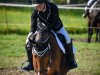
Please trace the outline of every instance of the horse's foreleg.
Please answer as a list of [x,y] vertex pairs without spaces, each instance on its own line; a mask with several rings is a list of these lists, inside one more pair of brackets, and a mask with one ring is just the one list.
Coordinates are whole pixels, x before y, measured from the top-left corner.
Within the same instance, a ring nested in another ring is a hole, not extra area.
[[47,75],[63,75],[59,72],[55,71],[52,70],[53,71],[49,70],[51,71],[48,71]]
[[96,41],[100,42],[100,24],[98,22],[96,30],[96,37],[95,42],[98,42]]
[[98,36],[99,40],[99,44],[100,42],[100,27],[99,30],[99,34]]
[[96,31],[96,35],[95,42],[97,42],[99,37],[99,28],[97,28]]
[[[60,63],[59,59],[58,61],[53,60],[55,61],[51,61],[53,62],[49,65],[50,67],[48,69],[47,75],[61,75],[60,72],[60,65],[59,61]],[[60,58],[60,57],[59,56],[59,58]]]
[[49,69],[48,67],[48,70],[47,75],[61,75],[60,72],[60,70],[59,65],[56,65],[52,64],[51,64]]
[[100,44],[100,24],[99,22],[98,34],[98,40]]
[[88,23],[88,38],[87,42],[90,43],[90,20]]
[[93,32],[93,28],[88,28],[88,43],[92,42],[91,41],[91,39]]
[[47,75],[53,75],[54,72],[52,68],[48,68],[48,70]]

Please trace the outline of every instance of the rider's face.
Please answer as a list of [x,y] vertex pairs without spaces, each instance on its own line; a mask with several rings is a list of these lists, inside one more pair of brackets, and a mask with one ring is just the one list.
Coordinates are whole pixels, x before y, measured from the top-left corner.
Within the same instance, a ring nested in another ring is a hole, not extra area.
[[45,7],[45,4],[43,2],[42,4],[38,4],[36,7],[36,10],[41,11],[43,11]]

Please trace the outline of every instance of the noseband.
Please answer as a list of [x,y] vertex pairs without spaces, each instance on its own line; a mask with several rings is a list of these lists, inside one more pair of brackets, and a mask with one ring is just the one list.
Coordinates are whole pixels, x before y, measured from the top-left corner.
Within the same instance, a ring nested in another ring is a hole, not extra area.
[[50,44],[48,44],[46,48],[42,51],[37,51],[35,47],[32,48],[32,55],[34,53],[40,57],[44,56],[45,53],[49,50],[50,50]]

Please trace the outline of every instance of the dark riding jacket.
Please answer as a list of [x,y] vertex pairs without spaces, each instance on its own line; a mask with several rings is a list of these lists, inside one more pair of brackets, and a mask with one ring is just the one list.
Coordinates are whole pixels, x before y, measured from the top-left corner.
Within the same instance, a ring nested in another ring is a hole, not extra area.
[[46,10],[41,12],[36,10],[34,10],[33,14],[32,12],[31,21],[31,32],[33,32],[33,33],[37,30],[38,24],[38,22],[41,22],[45,24],[46,26],[47,24],[48,29],[55,31],[59,31],[62,27],[63,25],[61,19],[60,20],[59,15],[58,8],[55,4],[47,2],[46,5]]

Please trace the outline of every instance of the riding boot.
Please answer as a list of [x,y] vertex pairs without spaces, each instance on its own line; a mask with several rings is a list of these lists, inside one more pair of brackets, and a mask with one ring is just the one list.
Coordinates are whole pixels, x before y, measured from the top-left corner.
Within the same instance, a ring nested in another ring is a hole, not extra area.
[[26,65],[26,66],[22,68],[22,70],[29,71],[35,69],[33,68],[32,59],[32,50],[30,46],[28,47],[27,48],[28,45],[25,46],[26,50],[28,59],[28,65]]
[[71,70],[72,69],[77,67],[77,63],[76,63],[73,51],[73,45],[71,40],[71,43],[67,44],[66,49],[66,54],[67,64],[67,68],[68,66]]
[[86,18],[89,13],[89,11],[88,7],[89,7],[88,5],[83,15],[81,16],[84,18]]

